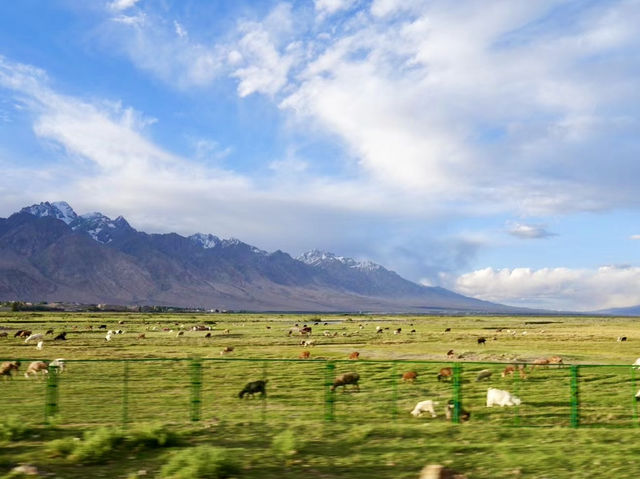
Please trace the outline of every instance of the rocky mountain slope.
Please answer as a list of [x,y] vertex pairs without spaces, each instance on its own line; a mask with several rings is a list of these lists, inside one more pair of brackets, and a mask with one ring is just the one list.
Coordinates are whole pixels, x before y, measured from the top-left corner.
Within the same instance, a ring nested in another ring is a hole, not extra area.
[[113,220],[99,213],[79,215],[65,202],[44,203],[27,207],[5,219],[0,219],[0,300],[45,301],[71,301],[84,303],[149,304],[241,310],[421,312],[439,311],[517,312],[517,309],[469,298],[441,288],[425,287],[409,281],[375,263],[361,262],[320,251],[311,251],[295,259],[281,251],[269,253],[235,239],[224,240],[210,234],[195,234],[187,238],[177,234],[149,234],[135,230],[121,216]]

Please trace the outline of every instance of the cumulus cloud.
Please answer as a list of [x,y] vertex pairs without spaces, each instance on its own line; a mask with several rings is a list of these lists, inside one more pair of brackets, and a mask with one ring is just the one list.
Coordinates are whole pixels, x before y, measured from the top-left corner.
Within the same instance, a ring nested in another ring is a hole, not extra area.
[[528,268],[499,269],[487,268],[464,274],[454,279],[450,284],[457,292],[486,300],[521,306],[579,311],[590,311],[615,307],[633,306],[640,304],[640,292],[637,287],[640,282],[640,267],[624,266],[605,266],[595,269],[547,268],[535,270]]
[[317,12],[321,15],[330,15],[335,13],[341,10],[345,10],[351,8],[355,4],[356,0],[315,0],[314,5]]
[[640,240],[640,234],[636,235],[632,235],[630,238],[630,239],[635,240]]
[[551,237],[557,235],[545,229],[544,225],[530,225],[515,223],[510,226],[508,230],[509,234],[517,237],[523,239],[538,239]]

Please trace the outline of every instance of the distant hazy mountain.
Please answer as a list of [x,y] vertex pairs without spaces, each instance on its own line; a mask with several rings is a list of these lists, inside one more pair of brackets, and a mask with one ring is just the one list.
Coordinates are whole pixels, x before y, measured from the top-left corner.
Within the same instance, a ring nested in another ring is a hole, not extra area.
[[177,234],[149,234],[135,230],[121,217],[112,220],[100,213],[78,215],[66,202],[44,203],[27,207],[6,219],[0,219],[0,300],[69,301],[85,303],[134,304],[150,304],[242,310],[423,312],[437,311],[517,312],[522,310],[465,297],[442,288],[420,286],[375,263],[357,261],[317,250],[306,253],[296,259],[281,251],[269,253],[235,239],[221,239],[213,235],[198,233],[186,238]]
[[640,305],[635,306],[619,308],[614,308],[596,311],[595,313],[600,314],[624,316],[640,316]]

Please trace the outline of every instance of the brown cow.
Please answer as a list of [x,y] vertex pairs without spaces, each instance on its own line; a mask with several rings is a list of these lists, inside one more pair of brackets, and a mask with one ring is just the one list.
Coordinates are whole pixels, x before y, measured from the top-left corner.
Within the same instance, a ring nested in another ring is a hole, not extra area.
[[437,376],[438,381],[441,381],[446,378],[452,378],[453,374],[453,369],[450,367],[443,367],[439,372]]
[[417,372],[413,371],[409,371],[402,374],[402,381],[407,383],[407,381],[412,383],[416,380],[418,375]]
[[20,365],[20,361],[12,361],[10,362],[4,362],[0,364],[0,376],[2,376],[12,378],[12,374],[11,371],[13,370],[18,371],[18,369]]
[[304,351],[302,351],[299,356],[299,359],[309,359],[310,357],[310,352],[306,350]]
[[348,359],[353,360],[358,360],[359,358],[359,352],[355,351],[357,352],[354,352],[350,353]]

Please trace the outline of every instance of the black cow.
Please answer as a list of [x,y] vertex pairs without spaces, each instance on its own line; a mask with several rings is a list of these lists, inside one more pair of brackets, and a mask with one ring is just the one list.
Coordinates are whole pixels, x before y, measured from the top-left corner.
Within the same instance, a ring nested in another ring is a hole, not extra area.
[[66,332],[63,332],[54,337],[54,340],[66,340]]
[[242,399],[245,394],[251,395],[252,399],[255,393],[261,393],[261,397],[266,397],[266,386],[267,380],[258,380],[256,381],[250,382],[247,384],[245,386],[239,394],[239,398]]

